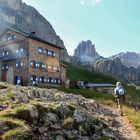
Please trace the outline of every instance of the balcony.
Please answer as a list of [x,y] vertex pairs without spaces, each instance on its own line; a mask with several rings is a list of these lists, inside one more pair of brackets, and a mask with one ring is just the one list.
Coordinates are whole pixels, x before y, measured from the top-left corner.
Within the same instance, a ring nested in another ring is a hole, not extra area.
[[6,61],[15,60],[19,58],[23,58],[27,56],[27,52],[24,52],[20,54],[12,54],[8,53],[10,54],[6,54],[4,53],[0,54],[0,61]]

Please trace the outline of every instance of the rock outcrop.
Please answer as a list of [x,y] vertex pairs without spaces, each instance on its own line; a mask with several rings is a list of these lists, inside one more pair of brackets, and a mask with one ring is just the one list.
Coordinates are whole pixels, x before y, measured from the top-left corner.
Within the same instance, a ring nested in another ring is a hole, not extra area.
[[79,62],[83,64],[83,65],[86,64],[93,64],[95,60],[99,59],[101,56],[97,53],[95,49],[95,45],[93,44],[92,43],[89,39],[88,41],[81,41],[77,47],[74,52],[73,61]]
[[127,67],[131,67],[138,68],[136,67],[140,66],[140,53],[130,52],[126,52],[128,53],[121,53],[114,55],[108,58],[111,60],[113,60],[120,59],[121,63],[125,66]]
[[68,140],[72,139],[81,140],[90,140],[94,139],[95,140],[108,139],[112,140],[131,139],[135,139],[137,135],[133,135],[134,133],[131,128],[130,131],[126,125],[122,123],[122,118],[119,117],[119,112],[111,108],[98,103],[94,100],[87,99],[79,95],[67,94],[61,91],[54,89],[43,89],[32,87],[9,86],[8,88],[0,91],[0,97],[1,95],[0,104],[0,139],[8,139],[6,140],[16,139],[50,140],[50,139],[55,140]]
[[[0,25],[1,25],[0,29],[2,29],[8,26],[10,26],[18,28],[26,32],[36,32],[36,36],[37,36],[52,43],[65,48],[64,44],[62,40],[56,33],[51,24],[34,8],[28,5],[27,5],[20,0],[0,0]],[[61,53],[61,60],[66,61],[64,60],[69,60],[69,57],[66,49],[63,49]]]
[[126,83],[130,83],[132,82],[136,83],[140,83],[140,67],[136,68],[129,66],[131,67],[126,67],[126,66],[122,64],[120,59],[111,60],[109,59],[101,59],[97,61],[96,62],[94,65],[94,71],[96,71],[100,73],[103,73],[104,75],[112,77],[118,80]]

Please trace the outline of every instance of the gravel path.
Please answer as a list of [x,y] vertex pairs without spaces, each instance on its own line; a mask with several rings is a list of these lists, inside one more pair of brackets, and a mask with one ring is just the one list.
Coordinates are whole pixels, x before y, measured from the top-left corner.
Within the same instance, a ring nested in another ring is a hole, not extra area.
[[109,108],[112,110],[112,114],[114,114],[114,117],[113,117],[115,121],[113,124],[112,129],[121,135],[120,140],[140,140],[140,136],[139,138],[137,131],[136,130],[129,121],[128,118],[124,115],[125,116],[121,116],[117,115],[119,114],[119,111],[114,111],[114,108]]

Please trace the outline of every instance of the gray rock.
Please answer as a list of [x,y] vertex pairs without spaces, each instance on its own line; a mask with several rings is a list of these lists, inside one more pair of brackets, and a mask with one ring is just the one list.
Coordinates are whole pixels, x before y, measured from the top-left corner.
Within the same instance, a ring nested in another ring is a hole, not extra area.
[[50,128],[53,130],[60,130],[61,128],[60,124],[56,123],[55,125],[51,125]]
[[48,113],[46,116],[49,121],[56,123],[60,120],[59,119],[57,115],[53,113]]
[[32,105],[32,107],[31,105],[29,109],[30,113],[30,117],[33,119],[37,119],[38,117],[38,111],[36,107]]
[[40,133],[42,134],[43,133],[48,132],[48,128],[43,126],[38,128]]
[[75,110],[73,116],[74,120],[77,122],[84,122],[86,120],[85,113],[83,111],[79,110]]
[[56,138],[56,140],[64,140],[64,138],[63,137],[58,135]]

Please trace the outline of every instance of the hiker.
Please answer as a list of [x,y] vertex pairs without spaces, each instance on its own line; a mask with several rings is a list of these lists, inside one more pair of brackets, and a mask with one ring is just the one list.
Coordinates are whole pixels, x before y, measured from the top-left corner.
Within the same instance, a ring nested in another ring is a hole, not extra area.
[[119,107],[120,115],[123,116],[122,106],[125,100],[125,91],[121,83],[122,82],[117,82],[116,85],[116,87],[114,91],[115,95],[115,97],[117,104],[118,109]]

